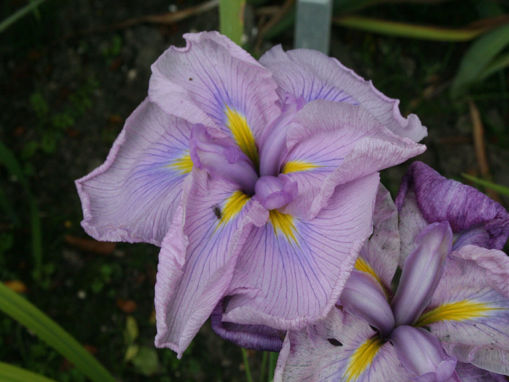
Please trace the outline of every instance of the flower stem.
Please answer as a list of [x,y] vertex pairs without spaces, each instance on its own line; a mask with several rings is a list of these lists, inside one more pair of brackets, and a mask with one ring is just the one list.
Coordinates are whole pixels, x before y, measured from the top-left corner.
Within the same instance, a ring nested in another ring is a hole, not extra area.
[[248,382],[253,382],[248,359],[247,350],[243,348],[241,348],[243,359],[244,364],[245,368],[246,380]]

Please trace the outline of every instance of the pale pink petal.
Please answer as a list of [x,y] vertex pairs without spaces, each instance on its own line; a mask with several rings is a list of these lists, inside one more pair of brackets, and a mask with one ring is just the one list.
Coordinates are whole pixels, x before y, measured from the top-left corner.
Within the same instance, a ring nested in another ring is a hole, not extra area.
[[326,207],[313,219],[308,221],[295,217],[291,217],[293,226],[292,235],[286,235],[274,228],[272,220],[267,224],[253,231],[242,250],[228,294],[233,296],[228,305],[224,320],[242,324],[259,324],[281,329],[300,328],[325,316],[336,302],[353,267],[361,246],[371,232],[371,225],[375,198],[379,180],[377,173],[338,187]]
[[248,237],[254,219],[266,219],[267,212],[256,202],[248,201],[240,212],[227,221],[221,222],[221,213],[227,200],[236,190],[235,186],[220,180],[211,181],[203,170],[193,171],[193,181],[180,210],[162,244],[158,269],[155,299],[157,328],[156,347],[168,347],[177,352],[180,357],[200,328],[209,317],[215,307],[224,295],[231,280],[239,252],[243,244]]
[[399,100],[389,98],[375,88],[371,81],[366,81],[351,70],[343,66],[337,59],[329,57],[317,51],[301,49],[284,52],[281,46],[275,46],[261,57],[260,62],[272,71],[276,80],[283,91],[291,94],[296,97],[302,97],[308,102],[318,99],[328,100],[337,102],[358,104],[364,108],[384,126],[400,137],[408,137],[417,142],[427,135],[427,131],[416,115],[411,114],[406,118],[402,117],[399,107]]
[[157,106],[145,100],[126,121],[124,128],[114,143],[105,163],[86,176],[75,182],[81,199],[84,218],[81,225],[91,236],[99,240],[110,241],[145,242],[159,245],[167,232],[181,198],[182,184],[190,170],[185,164],[192,167],[192,163],[184,160],[187,155],[191,125],[184,120],[168,115]]

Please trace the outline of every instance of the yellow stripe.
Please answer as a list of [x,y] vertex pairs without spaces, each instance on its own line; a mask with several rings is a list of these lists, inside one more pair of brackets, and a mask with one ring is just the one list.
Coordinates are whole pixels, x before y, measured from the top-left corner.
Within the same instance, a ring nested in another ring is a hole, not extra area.
[[226,106],[225,112],[226,116],[226,125],[230,130],[236,142],[244,153],[248,156],[255,165],[258,166],[258,151],[253,134],[244,116],[238,112]]
[[292,216],[288,214],[284,214],[276,210],[269,210],[269,219],[273,227],[275,235],[279,232],[283,233],[288,241],[293,240],[294,243],[298,243],[294,233],[296,229]]
[[287,173],[306,171],[319,167],[321,166],[319,166],[309,162],[299,161],[290,161],[285,164],[283,168],[282,173],[286,174]]
[[189,154],[186,154],[180,158],[177,159],[166,167],[173,168],[179,171],[183,174],[186,174],[191,172],[193,167],[193,163]]
[[493,308],[484,303],[477,302],[466,300],[443,304],[421,315],[416,324],[418,326],[425,326],[440,321],[448,320],[451,321],[462,321],[474,318],[487,316],[487,313],[493,310],[503,310],[503,308]]
[[242,209],[249,200],[249,196],[240,191],[235,191],[226,201],[225,205],[221,213],[221,219],[219,220],[218,227],[223,224],[225,224],[232,219],[238,214],[239,214]]
[[346,382],[355,381],[370,365],[383,343],[379,337],[374,337],[367,340],[357,348],[353,354],[350,358],[344,377],[346,378]]
[[373,269],[363,258],[359,257],[358,257],[355,263],[354,267],[358,270],[369,274],[375,278],[377,282],[381,285],[385,293],[385,288],[380,278]]

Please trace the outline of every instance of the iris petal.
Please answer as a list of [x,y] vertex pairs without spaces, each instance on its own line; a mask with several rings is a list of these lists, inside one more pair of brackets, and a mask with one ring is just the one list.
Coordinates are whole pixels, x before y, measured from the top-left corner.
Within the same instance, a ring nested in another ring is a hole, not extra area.
[[167,115],[156,105],[145,100],[126,121],[124,128],[116,140],[104,164],[86,176],[75,182],[82,202],[84,218],[82,224],[87,233],[98,240],[113,241],[147,242],[159,245],[168,231],[175,212],[180,202],[183,183],[193,165],[189,158],[188,147],[192,125],[181,119]]

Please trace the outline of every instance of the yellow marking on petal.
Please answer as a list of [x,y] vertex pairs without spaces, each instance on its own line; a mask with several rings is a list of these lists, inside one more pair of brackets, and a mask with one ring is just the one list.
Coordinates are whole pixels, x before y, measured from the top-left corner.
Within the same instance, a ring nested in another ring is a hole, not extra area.
[[358,347],[350,358],[344,377],[346,378],[346,382],[353,381],[357,380],[359,377],[370,365],[383,343],[381,339],[377,337],[374,337],[367,340]]
[[285,164],[283,168],[282,173],[287,174],[287,173],[298,172],[307,171],[316,168],[321,167],[319,166],[309,162],[301,161],[295,160],[297,161],[290,161]]
[[487,313],[494,310],[502,310],[505,308],[495,308],[483,303],[466,300],[465,300],[443,304],[421,315],[416,324],[418,326],[425,326],[439,321],[443,321],[447,320],[452,321],[462,321],[474,318],[483,317],[487,316]]
[[234,139],[241,149],[251,160],[257,168],[259,159],[258,155],[258,151],[253,134],[246,120],[245,116],[227,106],[225,110],[226,118],[226,124],[232,133]]
[[225,224],[239,214],[242,209],[250,198],[249,196],[240,191],[235,191],[226,201],[225,205],[221,213],[221,217],[219,221],[218,226]]
[[360,257],[358,257],[355,263],[354,267],[358,270],[369,274],[375,278],[377,282],[381,285],[385,293],[385,288],[380,278],[369,264],[367,261]]
[[282,213],[276,210],[269,210],[269,219],[273,227],[275,235],[279,233],[279,232],[283,233],[287,240],[290,241],[290,239],[295,243],[297,243],[297,240],[295,236],[295,232],[296,228],[293,219],[292,215]]
[[179,171],[183,174],[186,174],[191,172],[193,167],[193,163],[191,159],[190,154],[186,154],[180,158],[177,159],[166,167],[173,168]]

